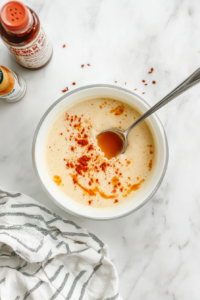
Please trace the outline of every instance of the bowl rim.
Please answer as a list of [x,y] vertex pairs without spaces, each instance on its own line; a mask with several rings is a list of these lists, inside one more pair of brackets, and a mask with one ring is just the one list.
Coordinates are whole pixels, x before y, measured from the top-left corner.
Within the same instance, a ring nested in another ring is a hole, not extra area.
[[38,170],[36,160],[36,156],[35,158],[36,153],[35,149],[38,135],[41,127],[46,117],[53,108],[59,103],[66,98],[77,92],[88,89],[95,88],[110,88],[122,91],[136,97],[141,101],[149,108],[151,107],[144,99],[135,93],[127,89],[118,86],[107,84],[94,84],[90,85],[87,85],[77,88],[58,98],[45,112],[42,116],[37,126],[33,137],[32,146],[32,159],[33,167],[35,171],[37,177],[43,189],[50,198],[54,203],[65,211],[77,217],[81,217],[92,220],[101,221],[120,219],[121,218],[129,215],[136,211],[146,204],[152,197],[156,192],[160,186],[163,180],[166,173],[168,164],[169,156],[169,150],[167,138],[164,128],[159,118],[155,112],[154,116],[159,124],[163,134],[164,140],[164,144],[166,152],[164,165],[162,175],[154,189],[148,196],[145,200],[136,207],[127,212],[117,216],[105,217],[92,217],[77,213],[77,214],[59,203],[57,201],[50,193],[46,188],[41,179]]

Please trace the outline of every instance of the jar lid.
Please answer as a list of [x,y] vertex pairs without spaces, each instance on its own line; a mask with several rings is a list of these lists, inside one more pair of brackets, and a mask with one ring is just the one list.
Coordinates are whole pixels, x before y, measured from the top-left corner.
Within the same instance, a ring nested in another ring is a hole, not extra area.
[[2,8],[0,13],[0,17],[3,24],[5,28],[11,31],[23,31],[27,26],[29,22],[29,16],[27,7],[22,3],[18,1],[9,1],[11,2],[7,2]]

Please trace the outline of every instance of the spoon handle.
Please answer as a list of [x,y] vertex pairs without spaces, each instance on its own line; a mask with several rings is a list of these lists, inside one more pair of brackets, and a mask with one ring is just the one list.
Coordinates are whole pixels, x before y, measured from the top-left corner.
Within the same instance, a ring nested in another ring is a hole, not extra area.
[[199,68],[191,75],[179,85],[167,95],[152,107],[145,113],[133,124],[124,132],[126,135],[137,125],[142,121],[162,107],[178,96],[187,90],[195,85],[200,82],[200,68]]

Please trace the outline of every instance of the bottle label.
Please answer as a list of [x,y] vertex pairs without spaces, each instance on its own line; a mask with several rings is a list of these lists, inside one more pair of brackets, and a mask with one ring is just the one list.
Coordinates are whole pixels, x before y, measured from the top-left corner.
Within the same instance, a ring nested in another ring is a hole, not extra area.
[[11,91],[7,94],[0,96],[0,99],[2,99],[6,101],[7,102],[16,102],[22,99],[26,92],[26,84],[23,78],[18,75],[17,75],[9,69],[12,74],[13,74],[15,81],[14,87],[13,87],[12,91]]
[[3,73],[1,69],[0,70],[0,85],[2,83],[3,79]]
[[33,69],[41,67],[47,63],[50,58],[52,54],[52,47],[51,43],[49,39],[45,33],[43,27],[41,26],[38,34],[36,38],[31,42],[24,46],[20,47],[21,46],[18,47],[12,46],[6,43],[7,46],[11,52],[18,63],[25,67],[29,68],[33,68]]

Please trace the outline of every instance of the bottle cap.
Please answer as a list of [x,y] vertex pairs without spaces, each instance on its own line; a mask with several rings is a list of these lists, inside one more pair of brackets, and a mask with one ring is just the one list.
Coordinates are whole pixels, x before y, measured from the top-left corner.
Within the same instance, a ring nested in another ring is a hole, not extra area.
[[5,28],[13,32],[20,31],[24,31],[26,28],[29,22],[29,16],[27,7],[22,3],[18,1],[9,1],[11,2],[7,2],[2,8],[0,13],[0,17],[3,24]]
[[8,85],[8,80],[9,82],[8,78],[8,75],[4,68],[0,66],[0,91],[3,91]]

